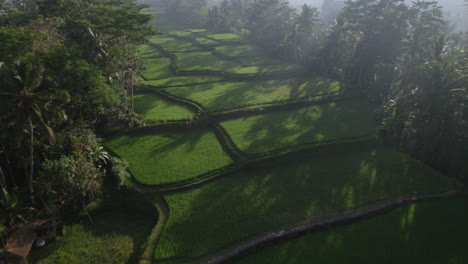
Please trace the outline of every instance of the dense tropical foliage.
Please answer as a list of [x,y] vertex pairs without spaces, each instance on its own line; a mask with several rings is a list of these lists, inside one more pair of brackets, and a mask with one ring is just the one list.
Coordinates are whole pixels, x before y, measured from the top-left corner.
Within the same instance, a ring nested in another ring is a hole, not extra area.
[[42,214],[63,216],[64,211],[79,212],[85,204],[98,198],[102,191],[102,180],[108,158],[94,132],[112,124],[127,124],[134,119],[127,99],[134,77],[133,73],[140,65],[136,49],[154,30],[148,23],[152,16],[139,13],[144,6],[129,0],[105,1],[48,0],[44,1],[13,1],[11,6],[2,6],[3,13],[0,17],[0,120],[1,124],[0,145],[0,181],[1,205],[7,210],[10,224],[31,220]]

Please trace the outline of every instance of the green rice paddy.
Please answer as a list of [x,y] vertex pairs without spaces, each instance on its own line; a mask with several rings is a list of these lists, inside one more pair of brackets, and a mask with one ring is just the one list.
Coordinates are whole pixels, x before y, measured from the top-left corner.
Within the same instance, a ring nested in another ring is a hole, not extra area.
[[163,36],[158,36],[150,38],[150,42],[153,43],[160,45],[162,48],[168,52],[180,52],[195,51],[200,50],[200,48],[193,46],[191,42],[190,41],[178,39],[162,35]]
[[144,184],[160,184],[173,182],[187,179],[195,177],[203,173],[228,165],[232,162],[229,156],[223,151],[214,134],[208,131],[198,131],[194,130],[189,132],[177,132],[142,135],[128,135],[118,136],[110,139],[105,142],[106,147],[110,149],[128,162],[130,171],[138,181]]
[[[164,263],[191,263],[195,258],[211,254],[232,244],[246,241],[259,233],[271,231],[302,220],[338,216],[350,210],[362,208],[404,196],[447,191],[457,186],[454,181],[406,155],[388,148],[363,146],[358,147],[348,144],[341,150],[322,148],[319,154],[296,154],[285,159],[276,159],[274,164],[253,166],[214,180],[192,190],[165,195],[170,215],[154,253],[156,261],[164,260]],[[286,74],[305,71],[304,66],[284,63],[268,56],[258,47],[250,45],[236,34],[213,34],[205,29],[191,30],[172,25],[162,12],[157,11],[155,18],[166,35],[152,37],[151,41],[178,58],[174,61],[180,71],[210,71],[210,75],[176,76],[169,68],[170,58],[154,58],[161,55],[152,45],[141,46],[140,52],[148,61],[144,84],[196,102],[213,111],[248,106],[256,110],[261,109],[263,104],[342,93],[341,83],[320,77],[294,78]],[[467,242],[467,201],[422,202],[401,207],[384,215],[369,218],[344,226],[302,236],[261,250],[239,261],[239,263],[433,263],[467,264],[467,252],[463,247]],[[308,145],[334,143],[362,136],[372,137],[375,133],[375,105],[363,100],[356,99],[294,109],[268,112],[223,121],[219,123],[241,151],[253,155],[272,155],[277,151]],[[129,169],[137,181],[150,185],[165,184],[194,178],[208,172],[234,163],[211,130],[198,128],[188,129],[174,131],[134,133],[116,136],[107,140],[106,146],[129,163]],[[135,96],[136,111],[147,120],[190,119],[194,114],[190,109],[171,103],[151,93]],[[249,76],[278,74],[276,80],[254,80],[234,81],[222,78],[219,73]],[[215,53],[206,47],[192,45],[190,38],[201,44],[215,48]],[[440,248],[444,254],[430,256]],[[170,35],[186,38],[181,40]]]
[[228,82],[206,84],[187,87],[176,87],[164,89],[169,93],[198,102],[210,110],[228,109],[238,107],[245,105],[266,103],[307,97],[327,94],[338,93],[341,91],[341,85],[338,81],[329,80],[322,78],[314,77],[305,79],[291,79],[260,81]]
[[135,112],[142,115],[146,121],[157,120],[172,120],[189,119],[194,117],[195,113],[187,107],[176,104],[168,101],[155,94],[139,94],[134,96],[134,100]]
[[203,45],[219,45],[220,43],[220,42],[210,39],[202,37],[197,37],[199,38],[195,38],[195,41]]
[[158,87],[183,86],[189,86],[193,85],[210,83],[217,82],[222,82],[223,78],[222,77],[214,76],[174,76],[166,78],[162,79],[154,80],[149,80],[142,82],[146,85]]
[[259,47],[251,45],[231,45],[227,46],[217,46],[215,50],[220,53],[226,56],[233,57],[246,57],[257,56],[262,53],[262,51]]
[[222,34],[211,34],[206,36],[208,37],[217,40],[221,42],[228,43],[239,43],[241,42],[241,38],[237,35],[229,33],[226,33]]
[[291,264],[314,263],[328,264],[343,263],[357,264],[366,263],[376,263],[389,264],[393,263],[410,264],[420,263],[431,264],[461,264],[468,263],[468,252],[466,248],[468,244],[468,226],[466,222],[468,218],[468,200],[458,199],[415,203],[397,208],[386,214],[376,216],[354,223],[310,234],[269,247],[237,262],[244,264],[256,264],[260,263],[279,264],[287,263]]
[[375,127],[373,120],[373,113],[375,106],[364,101],[345,101],[347,102],[333,103],[308,107],[297,110],[291,110],[251,116],[221,122],[221,126],[224,127],[235,143],[241,150],[249,154],[256,154],[265,152],[298,144],[339,140],[345,138],[369,135],[372,135]]
[[171,62],[169,58],[163,58],[154,58],[146,59],[146,69],[141,73],[144,78],[149,80],[162,79],[174,76],[175,74],[170,70],[169,66]]
[[183,257],[197,257],[218,250],[232,243],[247,239],[253,235],[307,218],[339,214],[343,211],[406,195],[442,191],[450,188],[452,183],[449,179],[407,156],[392,150],[382,148],[356,152],[351,151],[332,155],[319,155],[289,163],[267,168],[240,172],[220,179],[208,185],[190,192],[166,196],[170,211],[169,221],[162,235],[156,254],[156,258]]
[[144,58],[150,58],[159,57],[163,55],[155,48],[145,44],[146,45],[141,45],[138,50],[139,54]]

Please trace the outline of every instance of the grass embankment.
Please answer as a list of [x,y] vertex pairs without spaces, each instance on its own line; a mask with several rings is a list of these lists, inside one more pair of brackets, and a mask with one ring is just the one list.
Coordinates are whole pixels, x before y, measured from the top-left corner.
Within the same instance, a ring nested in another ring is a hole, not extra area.
[[219,34],[210,34],[206,36],[209,38],[211,38],[217,40],[221,42],[228,43],[238,43],[242,42],[242,39],[238,35],[230,33],[221,33]]
[[220,45],[221,43],[221,42],[206,38],[202,37],[198,37],[194,39],[196,40],[195,41],[203,45],[213,46],[216,45]]
[[169,65],[171,64],[171,60],[168,58],[163,58],[165,57],[161,58],[152,58],[146,59],[146,70],[142,71],[142,75],[145,79],[150,80],[162,79],[172,77],[176,75],[170,70]]
[[[163,49],[170,53],[177,52],[184,52],[195,51],[200,50],[200,48],[193,46],[191,42],[186,40],[183,40],[165,36],[166,35],[160,35],[162,36],[157,36],[150,38],[150,42],[153,43],[160,45]],[[168,32],[171,33],[172,35],[172,32]]]
[[55,264],[59,263],[76,264],[100,264],[104,263],[113,264],[123,264],[138,263],[140,256],[141,248],[145,241],[147,236],[157,219],[153,209],[150,204],[142,203],[142,201],[135,197],[135,193],[122,193],[115,190],[115,184],[106,182],[103,200],[97,207],[89,211],[94,223],[91,223],[88,217],[83,216],[77,219],[74,224],[65,226],[63,237],[58,237],[56,241],[48,243],[42,248],[34,249],[28,259],[29,263],[46,264]]
[[198,102],[210,110],[228,109],[238,107],[245,105],[267,103],[272,102],[320,95],[332,93],[337,93],[341,91],[341,85],[338,81],[334,81],[318,77],[303,79],[291,79],[262,81],[234,82],[229,82],[206,84],[189,87],[177,87],[164,89],[169,93]]
[[277,167],[244,171],[225,177],[194,191],[166,196],[170,211],[169,221],[162,235],[156,254],[156,258],[179,257],[191,257],[200,256],[220,249],[232,243],[246,239],[255,234],[273,229],[292,222],[307,218],[340,213],[346,210],[405,195],[432,192],[441,192],[451,188],[452,183],[445,177],[405,155],[388,149],[372,149],[368,151],[326,154],[318,155],[286,164],[282,164]]
[[177,64],[180,70],[189,71],[214,71],[230,73],[234,74],[257,75],[285,72],[295,72],[304,69],[300,66],[295,64],[284,64],[262,65],[243,67],[234,62],[220,58],[207,51],[196,51],[192,52],[179,52],[174,54],[177,56]]
[[146,121],[161,120],[174,120],[189,119],[195,117],[195,113],[187,107],[170,102],[166,100],[155,94],[139,94],[134,96],[134,100],[135,112],[142,115]]
[[319,263],[323,264],[346,263],[354,264],[371,263],[436,264],[444,263],[457,264],[468,263],[468,252],[465,247],[468,243],[468,227],[465,222],[468,217],[468,202],[465,198],[457,200],[445,200],[415,203],[395,209],[388,213],[336,228],[306,235],[266,248],[251,256],[237,262],[242,264],[266,263],[277,264],[288,263],[292,264],[309,263]]
[[157,49],[149,45],[145,44],[140,46],[139,45],[138,51],[139,55],[144,58],[148,58],[161,57],[162,55]]
[[105,145],[129,163],[129,169],[137,180],[144,184],[162,184],[191,178],[201,174],[227,165],[231,163],[231,159],[223,150],[214,134],[207,131],[193,130],[189,132],[172,132],[147,135],[128,135],[115,137],[105,142]]
[[376,106],[363,101],[343,101],[345,102],[332,103],[285,111],[268,113],[264,114],[245,117],[221,122],[221,126],[227,131],[236,145],[243,151],[249,154],[257,154],[298,144],[338,140],[346,138],[369,135],[373,134],[375,127],[373,120],[374,117],[373,112]]
[[223,55],[231,57],[253,57],[258,56],[263,53],[261,49],[261,48],[258,47],[253,45],[231,45],[227,46],[220,46],[215,48],[215,51],[220,53]]
[[143,84],[151,86],[159,87],[180,86],[186,86],[209,83],[218,82],[222,81],[224,79],[222,77],[214,76],[174,76],[176,77],[171,77],[162,79],[154,80],[148,80],[143,82]]

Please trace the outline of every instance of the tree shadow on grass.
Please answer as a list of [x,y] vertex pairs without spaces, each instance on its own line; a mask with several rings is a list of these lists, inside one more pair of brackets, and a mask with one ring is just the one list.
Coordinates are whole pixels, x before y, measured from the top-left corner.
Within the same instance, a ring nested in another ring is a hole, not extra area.
[[134,264],[138,263],[142,248],[147,236],[158,219],[152,204],[138,198],[135,193],[127,191],[118,191],[114,179],[109,175],[104,178],[104,191],[102,201],[93,209],[89,211],[92,221],[83,214],[65,226],[66,235],[40,249],[35,249],[29,260],[31,264],[40,261],[44,263],[68,263],[72,264],[87,263],[91,264],[106,263],[121,263]]
[[317,143],[321,141],[339,140],[355,136],[363,136],[372,134],[373,128],[373,123],[372,112],[373,106],[365,102],[358,102],[352,102],[332,103],[323,105],[307,107],[297,110],[290,110],[279,112],[269,113],[231,120],[222,123],[223,126],[240,149],[250,154],[258,154],[264,152],[299,144],[312,143]]
[[343,152],[336,150],[330,153],[323,153],[310,157],[297,157],[297,161],[285,164],[281,163],[261,168],[245,170],[217,181],[192,192],[166,196],[170,209],[170,216],[156,253],[158,258],[177,257],[196,257],[221,249],[233,243],[237,243],[262,232],[278,228],[303,219],[337,216],[348,210],[415,193],[441,192],[450,188],[448,183],[437,173],[428,174],[422,165],[406,156],[387,149],[358,149],[357,151]]
[[335,228],[303,235],[297,238],[277,243],[234,263],[269,263],[273,264],[286,263],[321,263],[325,264],[340,263],[358,264],[363,263],[400,263],[404,264],[425,263],[435,264],[444,263],[464,263],[468,261],[468,253],[464,247],[468,242],[468,230],[465,223],[468,219],[467,201],[462,199],[453,199],[449,200],[419,202],[397,208],[383,215],[374,216],[364,220]]
[[319,78],[301,78],[297,79],[290,79],[262,81],[236,81],[198,85],[190,87],[167,88],[167,92],[196,101],[211,110],[229,109],[253,104],[270,103],[279,101],[295,99],[325,94],[337,90],[333,81]]

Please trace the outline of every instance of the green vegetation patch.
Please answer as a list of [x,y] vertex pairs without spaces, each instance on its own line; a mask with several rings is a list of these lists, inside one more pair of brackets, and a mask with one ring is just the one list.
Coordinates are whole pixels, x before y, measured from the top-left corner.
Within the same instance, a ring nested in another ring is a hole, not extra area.
[[233,57],[257,57],[263,55],[262,51],[259,47],[251,45],[230,45],[228,46],[217,46],[215,50],[220,53],[226,56]]
[[195,38],[195,41],[201,44],[206,45],[219,45],[220,43],[220,42],[212,40],[213,39],[210,39],[202,37],[197,37],[199,38]]
[[340,214],[347,210],[373,204],[377,201],[386,200],[412,194],[444,191],[452,187],[449,179],[406,155],[389,149],[371,149],[367,151],[361,151],[318,155],[286,164],[241,172],[225,177],[194,191],[166,196],[170,211],[169,221],[162,235],[156,254],[157,258],[179,257],[186,256],[191,257],[200,256],[220,249],[230,244],[247,239],[256,234],[278,228],[303,219]]
[[222,42],[229,43],[239,43],[243,40],[237,35],[229,33],[224,33],[226,34],[212,34],[207,36],[210,38],[212,38]]
[[201,84],[215,82],[220,82],[224,79],[222,77],[214,76],[206,76],[200,75],[202,76],[178,76],[172,77],[156,80],[150,80],[142,82],[146,85],[155,86],[155,87],[162,86],[185,86]]
[[240,57],[236,58],[236,60],[246,67],[251,66],[257,66],[274,65],[285,64],[279,60],[276,59],[265,55],[266,56],[260,56],[244,57]]
[[238,147],[243,151],[250,154],[256,154],[265,152],[298,144],[338,140],[345,138],[368,135],[372,134],[374,129],[373,114],[375,106],[364,101],[346,101],[348,102],[334,103],[308,107],[297,110],[291,110],[257,115],[225,121],[221,123]]
[[288,263],[292,264],[311,263],[331,264],[340,263],[348,263],[352,264],[371,263],[432,264],[448,263],[457,264],[468,263],[468,252],[465,247],[468,243],[468,204],[467,200],[459,200],[446,200],[415,203],[398,208],[384,215],[380,215],[347,225],[302,236],[262,250],[258,253],[240,261],[237,263],[248,264],[266,263],[277,264]]
[[326,94],[341,92],[341,85],[339,82],[319,77],[312,77],[314,78],[300,79],[266,80],[243,82],[227,82],[206,84],[189,87],[176,87],[164,89],[170,93],[182,97],[187,98],[200,103],[210,110],[228,109],[242,106],[252,104],[266,103]]
[[160,184],[173,182],[192,178],[207,172],[230,164],[232,159],[225,153],[213,133],[206,131],[198,131],[194,130],[189,132],[180,132],[164,133],[148,135],[127,135],[115,137],[107,141],[105,145],[129,163],[129,169],[137,180],[144,184]]
[[139,54],[144,58],[159,57],[163,55],[155,48],[148,45],[146,44],[144,45],[139,46],[138,51]]
[[188,31],[170,31],[172,32],[168,32],[168,34],[180,37],[192,37],[192,33]]
[[282,72],[295,72],[304,70],[302,66],[295,64],[264,65],[244,67],[238,65],[234,62],[220,58],[207,51],[199,51],[197,52],[185,52],[175,53],[177,57],[177,64],[180,70],[193,71],[221,71],[229,73],[238,74],[255,75],[270,74]]
[[238,67],[238,65],[233,62],[225,60],[215,56],[211,52],[205,51],[199,51],[197,52],[176,53],[177,59],[177,64],[180,70],[193,71],[201,71],[205,70],[216,71],[224,71],[228,70],[232,68]]
[[196,51],[201,49],[194,46],[193,46],[191,42],[190,41],[173,38],[162,35],[163,36],[158,36],[150,38],[150,42],[160,45],[163,49],[170,53],[175,52]]
[[134,96],[134,100],[135,112],[142,115],[146,120],[172,120],[189,119],[194,117],[195,113],[185,106],[180,105],[170,102],[155,94],[140,94]]
[[157,219],[155,218],[153,209],[151,205],[144,203],[136,197],[134,193],[126,193],[117,191],[113,181],[107,178],[104,182],[104,189],[103,201],[99,203],[96,207],[90,210],[88,209],[93,222],[91,223],[87,216],[78,217],[74,220],[76,224],[64,226],[64,236],[58,237],[56,241],[49,241],[43,248],[34,248],[28,258],[28,263],[47,264],[67,263],[68,264],[98,264],[107,263],[111,264],[132,263],[137,263],[140,256],[140,250]]
[[146,59],[146,69],[142,72],[142,76],[146,79],[150,80],[167,78],[175,75],[171,70],[169,67],[172,61],[168,58],[163,57],[161,58],[154,58]]
[[206,33],[209,31],[205,29],[190,29],[192,30],[187,30],[194,33]]

